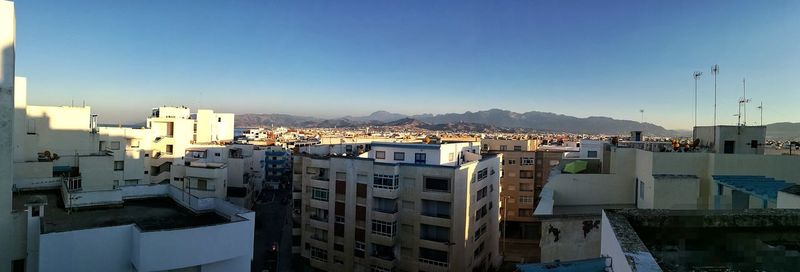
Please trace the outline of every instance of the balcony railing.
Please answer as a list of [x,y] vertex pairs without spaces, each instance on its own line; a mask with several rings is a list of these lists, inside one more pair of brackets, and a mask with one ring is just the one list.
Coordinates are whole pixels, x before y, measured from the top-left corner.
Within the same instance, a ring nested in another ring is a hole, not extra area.
[[417,260],[421,263],[428,264],[441,267],[447,268],[449,265],[449,263],[447,262],[438,261],[429,259],[421,258],[420,258]]

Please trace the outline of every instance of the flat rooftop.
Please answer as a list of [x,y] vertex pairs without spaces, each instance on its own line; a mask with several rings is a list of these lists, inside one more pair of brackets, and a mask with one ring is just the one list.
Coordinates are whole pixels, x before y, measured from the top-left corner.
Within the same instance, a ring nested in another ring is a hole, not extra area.
[[152,231],[189,228],[227,223],[231,220],[212,212],[196,213],[181,206],[168,197],[162,197],[127,200],[121,205],[84,208],[76,209],[69,213],[63,206],[60,191],[56,190],[32,191],[13,194],[13,210],[26,210],[25,204],[30,199],[38,197],[46,197],[47,203],[42,220],[42,234],[86,229],[134,224],[144,232]]
[[630,256],[640,256],[653,255],[649,262],[643,259],[628,259],[632,267],[649,267],[654,264],[663,271],[795,271],[800,265],[800,210],[784,210],[780,209],[692,211],[646,210],[628,209],[626,210],[606,210],[606,214],[623,251]]

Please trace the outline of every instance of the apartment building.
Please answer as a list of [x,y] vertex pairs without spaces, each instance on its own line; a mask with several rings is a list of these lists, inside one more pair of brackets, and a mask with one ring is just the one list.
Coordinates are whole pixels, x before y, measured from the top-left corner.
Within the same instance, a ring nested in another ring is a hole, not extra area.
[[504,234],[501,239],[500,249],[505,261],[520,262],[538,261],[539,256],[538,247],[540,232],[540,223],[533,215],[536,199],[535,183],[534,179],[536,171],[536,149],[539,144],[539,140],[525,139],[481,139],[484,154],[502,153],[502,173],[500,181],[501,187],[500,201],[501,205],[500,214],[503,223],[502,228]]
[[[0,156],[0,271],[159,271],[170,270],[193,271],[249,271],[253,248],[254,213],[216,197],[204,198],[188,195],[181,189],[161,180],[152,183],[150,156],[155,148],[163,153],[168,143],[154,140],[166,134],[151,129],[105,128],[97,126],[97,116],[92,114],[89,106],[54,107],[26,105],[26,79],[14,76],[14,4],[9,1],[0,1],[0,111]],[[226,139],[225,132],[219,132],[216,139]]]
[[293,188],[296,208],[295,249],[307,260],[310,267],[322,271],[485,271],[500,264],[501,259],[498,250],[498,226],[500,163],[502,155],[480,155],[480,145],[476,143],[420,144],[385,143],[373,142],[371,150],[359,157],[300,155],[294,157]]
[[264,147],[265,155],[265,173],[264,188],[278,189],[281,184],[290,180],[291,162],[291,153],[285,148],[278,146],[268,146]]

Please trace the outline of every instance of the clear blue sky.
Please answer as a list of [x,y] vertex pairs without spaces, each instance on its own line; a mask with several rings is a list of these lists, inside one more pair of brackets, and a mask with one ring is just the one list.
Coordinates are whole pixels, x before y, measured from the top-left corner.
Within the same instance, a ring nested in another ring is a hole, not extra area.
[[[764,123],[800,120],[800,1],[341,1],[79,1],[17,1],[17,75],[28,76],[30,104],[62,105],[85,100],[105,123],[142,121],[150,108],[161,105],[184,105],[238,113],[283,113],[329,117],[364,115],[379,109],[408,114],[459,112],[500,108],[520,112],[539,110],[584,117],[599,115],[639,121],[639,108],[645,109],[645,120],[671,128],[688,129],[692,124],[693,90],[692,70],[706,73],[700,81],[700,125],[712,123],[713,81],[708,67],[719,63],[719,123],[734,123],[742,77],[747,77],[749,96],[765,105]],[[749,114],[751,123],[758,121],[758,112],[751,103]]]

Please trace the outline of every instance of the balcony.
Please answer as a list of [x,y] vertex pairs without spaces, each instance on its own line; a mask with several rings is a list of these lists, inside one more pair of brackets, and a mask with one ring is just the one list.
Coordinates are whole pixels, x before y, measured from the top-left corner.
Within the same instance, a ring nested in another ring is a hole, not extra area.
[[388,222],[392,222],[397,221],[398,214],[398,210],[396,207],[393,209],[381,209],[375,208],[374,207],[372,216],[373,215],[372,219],[377,220]]
[[209,167],[199,166],[197,167],[193,165],[185,168],[187,177],[192,177],[210,179],[223,178],[227,176],[224,165],[220,167]]
[[432,271],[445,271],[449,267],[449,263],[447,262],[440,261],[423,258],[419,258],[418,260],[420,264],[420,270]]
[[378,197],[392,199],[397,199],[399,196],[399,189],[395,189],[380,187],[373,187],[373,197]]

